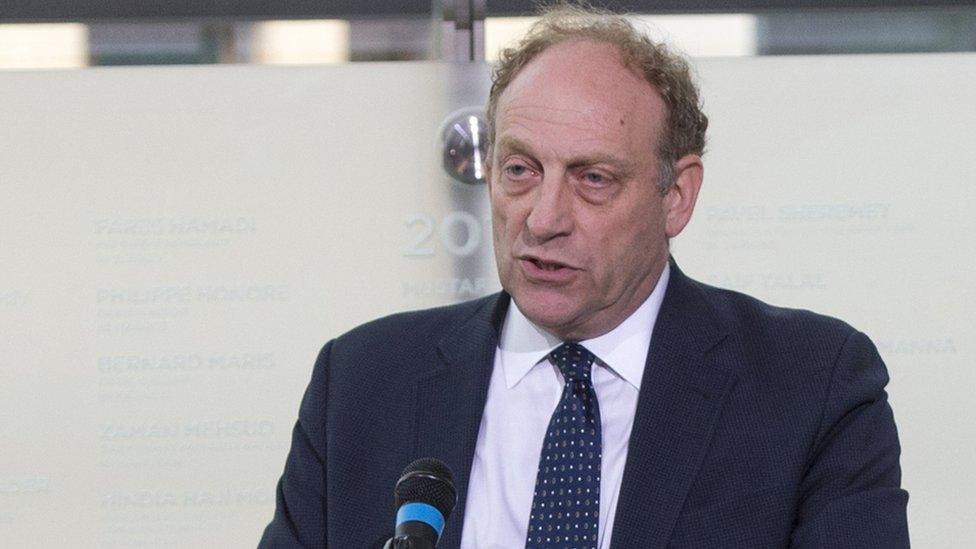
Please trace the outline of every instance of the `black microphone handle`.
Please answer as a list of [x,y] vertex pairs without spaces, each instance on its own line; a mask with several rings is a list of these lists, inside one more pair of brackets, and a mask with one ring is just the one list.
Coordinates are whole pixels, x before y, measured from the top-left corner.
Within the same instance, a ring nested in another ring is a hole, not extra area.
[[383,549],[435,549],[435,545],[431,544],[428,540],[423,538],[410,536],[397,536],[387,541]]

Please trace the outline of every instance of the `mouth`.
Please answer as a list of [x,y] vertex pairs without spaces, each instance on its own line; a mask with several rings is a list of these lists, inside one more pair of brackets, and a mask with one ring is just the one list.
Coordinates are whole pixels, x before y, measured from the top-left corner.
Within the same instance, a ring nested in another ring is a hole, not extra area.
[[544,261],[539,259],[533,258],[525,258],[538,268],[547,271],[554,271],[565,268],[569,268],[565,265],[557,262],[548,261]]
[[578,269],[562,262],[529,255],[525,255],[518,258],[523,265],[526,273],[532,278],[549,279],[555,277],[562,277],[570,275]]

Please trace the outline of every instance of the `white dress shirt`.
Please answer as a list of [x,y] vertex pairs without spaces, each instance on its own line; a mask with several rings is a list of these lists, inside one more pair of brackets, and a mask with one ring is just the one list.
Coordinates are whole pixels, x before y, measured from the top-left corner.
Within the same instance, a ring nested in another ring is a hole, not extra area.
[[[523,315],[513,300],[508,309],[495,355],[493,369],[470,476],[461,543],[461,549],[508,549],[524,547],[543,440],[551,417],[561,396],[564,382],[558,368],[547,359],[547,354],[563,342],[536,326]],[[592,379],[601,412],[602,448],[599,548],[609,548],[615,511],[642,377],[652,332],[669,278],[669,268],[667,264],[653,292],[637,310],[612,331],[598,337],[580,342],[598,358],[593,366]]]

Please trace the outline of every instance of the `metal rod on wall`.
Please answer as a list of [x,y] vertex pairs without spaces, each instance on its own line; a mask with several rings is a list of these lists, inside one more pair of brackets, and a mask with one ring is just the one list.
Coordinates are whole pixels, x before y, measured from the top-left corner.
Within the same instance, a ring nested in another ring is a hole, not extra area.
[[443,5],[443,16],[441,40],[441,59],[449,61],[484,61],[484,36],[485,0],[446,0]]

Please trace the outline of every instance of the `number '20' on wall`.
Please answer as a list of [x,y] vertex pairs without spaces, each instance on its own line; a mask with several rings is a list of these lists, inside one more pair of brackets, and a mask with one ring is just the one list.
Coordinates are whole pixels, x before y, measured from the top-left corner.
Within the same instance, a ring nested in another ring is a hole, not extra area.
[[474,254],[480,247],[484,238],[484,231],[488,230],[490,224],[479,219],[470,213],[463,211],[450,211],[438,223],[432,216],[425,214],[414,215],[403,221],[410,231],[409,241],[402,248],[403,255],[407,257],[415,257],[432,256],[436,254],[438,243],[450,256],[465,257]]

